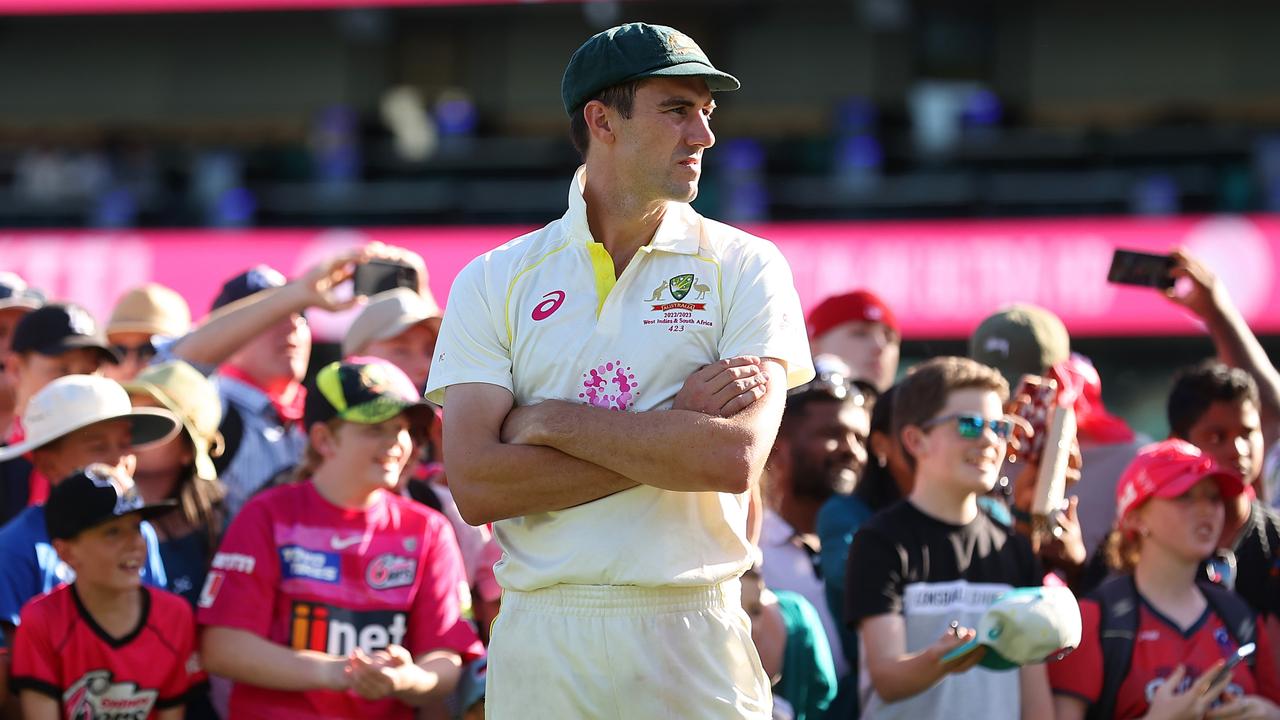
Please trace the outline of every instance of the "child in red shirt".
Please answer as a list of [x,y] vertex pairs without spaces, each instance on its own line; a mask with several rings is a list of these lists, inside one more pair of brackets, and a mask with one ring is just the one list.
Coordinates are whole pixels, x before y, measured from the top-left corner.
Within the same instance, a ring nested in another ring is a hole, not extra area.
[[145,506],[133,486],[132,479],[115,468],[95,463],[54,486],[45,507],[47,529],[60,558],[76,571],[76,580],[30,602],[22,610],[13,650],[13,686],[18,690],[25,719],[43,720],[115,717],[137,719],[177,720],[183,717],[187,696],[205,681],[195,653],[195,622],[190,606],[179,596],[142,585],[139,570],[147,553],[139,523],[174,509],[173,502]]
[[[1130,583],[1139,606],[1129,668],[1112,699],[1102,697],[1104,660],[1100,637],[1101,608],[1096,598],[1108,585],[1081,601],[1082,639],[1076,651],[1049,667],[1057,720],[1080,720],[1106,702],[1113,704],[1112,718],[1170,717],[1209,718],[1264,718],[1280,720],[1280,681],[1269,640],[1261,623],[1256,625],[1253,664],[1239,663],[1225,679],[1213,684],[1213,678],[1239,646],[1206,593],[1216,589],[1199,585],[1196,580],[1202,561],[1214,552],[1225,518],[1224,497],[1234,497],[1244,490],[1241,479],[1184,441],[1168,440],[1143,449],[1121,477],[1117,487],[1118,529],[1113,543],[1116,564],[1133,572],[1108,583]],[[1217,589],[1228,600],[1244,601]]]

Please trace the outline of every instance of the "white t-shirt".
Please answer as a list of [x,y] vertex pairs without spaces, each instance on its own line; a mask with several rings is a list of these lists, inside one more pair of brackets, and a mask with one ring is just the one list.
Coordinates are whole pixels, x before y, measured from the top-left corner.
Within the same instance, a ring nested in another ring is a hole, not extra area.
[[[709,362],[740,355],[772,356],[786,364],[789,387],[807,382],[813,374],[801,308],[787,262],[773,244],[699,215],[686,204],[672,202],[651,242],[639,250],[616,281],[611,257],[589,232],[583,195],[586,169],[579,169],[570,187],[568,212],[559,220],[476,258],[459,273],[452,286],[427,387],[429,398],[447,405],[446,387],[462,383],[488,383],[509,389],[520,407],[553,398],[622,411],[641,412],[669,408],[688,375]],[[747,495],[671,492],[643,485],[575,508],[499,521],[493,528],[505,554],[495,573],[504,589],[530,590],[561,583],[655,586],[712,584],[741,574],[750,564],[745,534]]]

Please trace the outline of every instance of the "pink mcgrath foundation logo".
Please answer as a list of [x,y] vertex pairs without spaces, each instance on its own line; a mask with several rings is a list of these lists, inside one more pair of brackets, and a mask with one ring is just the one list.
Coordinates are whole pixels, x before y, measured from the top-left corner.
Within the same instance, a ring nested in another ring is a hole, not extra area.
[[638,393],[639,387],[631,368],[622,364],[621,360],[606,363],[583,373],[583,391],[577,396],[591,406],[622,411],[628,410],[634,402]]
[[536,305],[531,314],[533,321],[541,321],[546,319],[556,312],[562,304],[566,296],[565,292],[561,290],[557,290],[548,293],[543,296],[543,301]]

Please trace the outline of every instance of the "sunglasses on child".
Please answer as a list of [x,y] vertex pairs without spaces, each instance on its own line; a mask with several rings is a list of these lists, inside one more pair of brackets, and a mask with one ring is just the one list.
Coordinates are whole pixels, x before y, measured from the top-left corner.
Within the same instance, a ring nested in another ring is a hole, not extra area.
[[958,432],[961,437],[967,439],[978,439],[986,428],[990,428],[997,438],[1001,440],[1009,439],[1013,431],[1013,423],[1005,418],[987,420],[982,415],[974,413],[957,413],[937,417],[920,425],[921,429],[927,430],[942,424],[954,421]]

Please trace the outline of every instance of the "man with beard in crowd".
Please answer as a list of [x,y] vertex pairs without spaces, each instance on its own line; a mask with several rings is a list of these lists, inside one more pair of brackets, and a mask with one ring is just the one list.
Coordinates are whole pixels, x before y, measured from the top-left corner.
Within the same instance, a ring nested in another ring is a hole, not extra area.
[[816,534],[817,513],[826,500],[836,493],[850,494],[867,459],[866,442],[869,431],[869,402],[861,390],[849,380],[849,369],[834,356],[822,355],[815,359],[816,379],[789,392],[783,419],[766,467],[764,520],[760,546],[763,561],[761,573],[768,588],[793,591],[806,598],[819,612],[835,661],[838,677],[848,671],[836,623],[828,606],[818,568],[820,546]]

